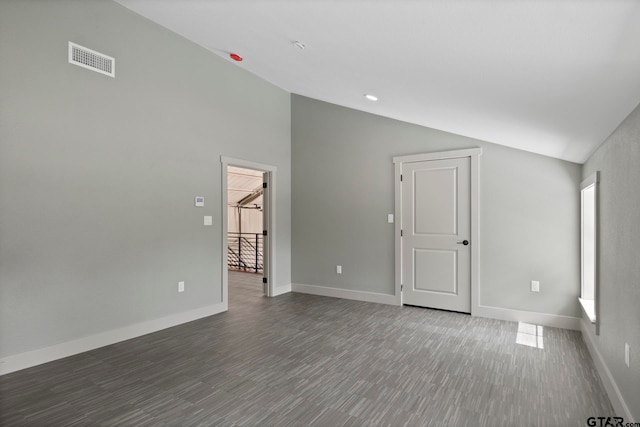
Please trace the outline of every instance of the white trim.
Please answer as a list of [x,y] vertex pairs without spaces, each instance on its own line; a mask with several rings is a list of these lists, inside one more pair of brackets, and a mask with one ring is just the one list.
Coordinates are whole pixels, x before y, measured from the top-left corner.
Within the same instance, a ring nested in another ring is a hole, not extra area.
[[395,296],[393,295],[361,291],[321,286],[302,284],[292,283],[292,292],[339,298],[368,302],[378,303],[392,305],[397,305]]
[[595,305],[595,301],[581,298],[578,298],[583,311],[586,316],[588,317],[592,324],[596,324]]
[[0,376],[13,372],[102,347],[151,333],[227,311],[228,307],[224,302],[200,308],[130,325],[62,343],[9,356],[0,359]]
[[402,305],[402,292],[401,292],[403,280],[402,273],[402,238],[401,240],[402,220],[401,216],[402,208],[402,183],[400,179],[402,172],[402,163],[395,162],[396,157],[394,160],[394,169],[395,191],[395,209],[394,213],[395,219],[395,287],[395,301],[396,305]]
[[590,353],[604,386],[616,414],[622,414],[626,422],[631,423],[635,422],[629,409],[613,377],[595,343],[588,324],[582,318],[580,322],[583,339]]
[[580,319],[576,317],[552,314],[510,309],[488,306],[479,305],[475,309],[473,316],[509,321],[522,322],[530,323],[543,326],[574,330],[580,330]]
[[455,158],[478,156],[482,154],[482,148],[478,147],[473,148],[438,152],[433,152],[393,157],[393,163],[400,163],[417,162],[435,160],[439,160]]
[[290,284],[286,284],[288,285],[283,285],[275,287],[274,286],[273,296],[272,294],[273,297],[292,292],[292,285]]
[[225,156],[221,156],[220,159],[221,163],[232,166],[262,171],[267,172],[277,172],[277,166],[267,165],[265,164],[247,160],[234,158]]
[[585,222],[584,217],[585,212],[584,195],[584,191],[589,188],[593,187],[594,191],[594,204],[593,208],[594,224],[594,281],[593,310],[585,312],[593,323],[595,323],[595,334],[599,336],[600,332],[599,311],[600,266],[599,235],[600,231],[599,222],[599,186],[600,176],[599,171],[596,171],[580,183],[580,211],[581,219],[580,223],[581,227],[580,233],[581,253],[580,251],[581,271],[581,290],[580,297],[584,297],[584,254],[585,250],[584,239],[584,226]]
[[276,296],[275,292],[276,286],[276,250],[276,179],[277,167],[251,161],[223,156],[221,156],[220,160],[222,164],[222,188],[221,192],[222,200],[222,252],[221,262],[222,278],[222,302],[228,302],[228,283],[227,248],[228,221],[227,194],[227,172],[228,166],[233,166],[261,171],[267,173],[268,192],[266,192],[267,198],[264,199],[264,203],[269,211],[266,215],[268,224],[267,225],[268,235],[266,241],[265,265],[268,288],[267,297]]
[[594,184],[598,183],[600,180],[599,171],[596,171],[588,177],[581,182],[580,187],[581,190]]
[[471,248],[471,314],[475,316],[482,316],[478,313],[480,305],[480,235],[479,224],[480,166],[479,157],[482,153],[482,147],[473,148],[393,157],[395,186],[395,216],[396,220],[395,235],[395,305],[402,305],[402,298],[401,287],[403,282],[402,271],[402,242],[400,234],[402,227],[402,184],[400,180],[403,164],[413,162],[470,157],[470,173],[471,187],[470,202],[471,228],[470,232]]
[[481,304],[480,281],[480,212],[479,208],[480,200],[480,166],[479,157],[482,153],[482,149],[478,149],[470,155],[471,202],[471,253],[471,315],[478,316],[477,312]]

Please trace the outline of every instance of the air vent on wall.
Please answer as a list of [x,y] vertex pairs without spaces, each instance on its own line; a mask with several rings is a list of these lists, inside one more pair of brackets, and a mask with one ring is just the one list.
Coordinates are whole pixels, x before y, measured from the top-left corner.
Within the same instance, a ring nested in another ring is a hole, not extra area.
[[69,42],[69,62],[78,66],[89,69],[115,78],[115,60],[114,58],[84,47],[71,42]]

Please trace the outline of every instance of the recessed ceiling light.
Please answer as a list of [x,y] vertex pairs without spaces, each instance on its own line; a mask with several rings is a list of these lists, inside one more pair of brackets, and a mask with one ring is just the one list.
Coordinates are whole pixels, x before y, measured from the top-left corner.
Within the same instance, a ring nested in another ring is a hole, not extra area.
[[306,46],[302,42],[298,41],[294,41],[293,44],[293,45],[302,50],[304,50]]
[[365,98],[371,101],[377,101],[378,99],[379,98],[375,96],[370,94],[364,94]]

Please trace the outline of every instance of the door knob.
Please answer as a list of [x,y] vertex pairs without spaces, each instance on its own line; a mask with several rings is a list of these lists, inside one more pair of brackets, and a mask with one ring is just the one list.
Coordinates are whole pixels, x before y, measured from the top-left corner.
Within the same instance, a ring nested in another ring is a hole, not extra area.
[[469,241],[468,240],[464,240],[461,242],[457,242],[457,244],[462,244],[466,246],[467,245],[469,245]]

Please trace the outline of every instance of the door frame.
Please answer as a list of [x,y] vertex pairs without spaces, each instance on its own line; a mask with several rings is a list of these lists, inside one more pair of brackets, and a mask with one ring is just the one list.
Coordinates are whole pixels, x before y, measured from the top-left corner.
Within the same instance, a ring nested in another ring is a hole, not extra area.
[[221,156],[220,160],[222,165],[221,196],[222,216],[222,254],[221,258],[222,282],[222,302],[228,308],[228,272],[227,259],[228,243],[227,239],[228,233],[228,209],[227,176],[228,166],[232,166],[255,170],[265,173],[264,179],[268,186],[266,193],[263,197],[264,203],[263,222],[266,218],[266,229],[268,233],[264,247],[263,264],[266,271],[263,277],[267,277],[267,297],[274,297],[274,291],[276,275],[276,209],[275,205],[276,197],[276,181],[277,167],[247,160]]
[[471,249],[471,316],[478,315],[480,303],[480,282],[479,270],[480,248],[479,217],[479,157],[482,153],[482,147],[474,148],[399,156],[393,157],[394,169],[395,196],[395,300],[397,305],[403,305],[401,288],[403,283],[402,270],[402,263],[403,259],[401,233],[403,229],[402,218],[402,184],[401,177],[403,169],[403,164],[407,163],[458,158],[470,158],[471,200],[470,199],[471,217],[470,231]]

